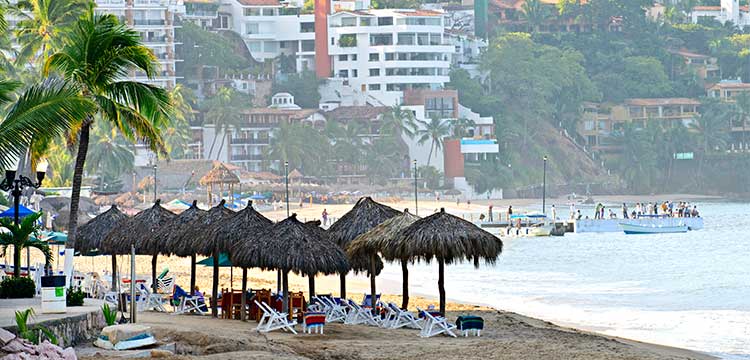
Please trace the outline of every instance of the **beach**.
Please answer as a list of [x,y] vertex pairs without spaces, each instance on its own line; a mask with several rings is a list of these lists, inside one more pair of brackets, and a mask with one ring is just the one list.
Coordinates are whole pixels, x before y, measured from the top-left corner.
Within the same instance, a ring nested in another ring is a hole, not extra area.
[[[145,313],[139,318],[145,323],[153,326],[163,341],[187,341],[195,345],[205,343],[206,349],[193,351],[202,358],[230,359],[235,358],[408,358],[432,354],[437,358],[460,358],[485,357],[501,359],[536,358],[583,359],[707,359],[712,357],[698,352],[640,342],[573,329],[577,325],[575,321],[558,322],[573,327],[563,327],[515,313],[475,304],[491,304],[488,298],[470,302],[461,298],[461,303],[454,301],[448,303],[448,317],[451,321],[461,314],[473,314],[485,317],[487,329],[481,339],[452,339],[446,338],[420,339],[414,330],[386,330],[369,327],[334,324],[326,327],[326,336],[308,335],[297,337],[281,333],[275,333],[262,336],[252,331],[256,324],[191,316],[165,316],[161,314]],[[426,215],[442,207],[455,214],[466,214],[486,212],[489,201],[456,204],[455,200],[429,201],[420,199],[420,214]],[[189,283],[189,259],[159,256],[157,270],[167,268],[180,286],[187,287]],[[305,205],[301,208],[296,203],[291,210],[307,220],[319,218],[323,208],[335,219],[350,209],[352,205]],[[94,271],[101,274],[110,268],[110,258],[105,256],[76,258],[76,269],[83,272]],[[682,195],[631,197],[596,197],[594,200],[609,203],[671,199],[709,200],[714,198]],[[248,274],[248,288],[276,288],[276,273],[249,269]],[[362,275],[349,274],[347,283],[348,297],[359,301],[365,292],[369,292],[369,281]],[[400,281],[378,278],[378,292],[382,291],[384,300],[400,303]],[[539,202],[535,199],[491,200],[496,211],[504,211],[510,204],[519,211],[530,210]],[[316,279],[316,292],[338,295],[339,283],[338,276],[321,276]],[[235,268],[230,279],[230,268],[221,268],[219,288],[241,288],[241,270]],[[206,293],[211,293],[211,268],[198,265],[197,285]],[[432,296],[414,296],[427,293],[412,290],[410,309],[438,304]],[[290,273],[290,290],[307,292],[307,279]],[[151,256],[137,256],[137,273],[147,276],[150,272]],[[413,274],[410,280],[414,288],[436,287],[431,281]],[[390,206],[399,209],[413,207],[414,201],[385,201]],[[122,255],[118,261],[121,273],[129,270],[129,259]],[[273,219],[282,219],[287,212],[283,209],[263,214]],[[549,200],[547,204],[564,204],[568,199]],[[216,350],[222,347],[231,349],[232,353]],[[455,293],[448,292],[449,302]],[[462,280],[452,279],[448,280],[456,283]]]

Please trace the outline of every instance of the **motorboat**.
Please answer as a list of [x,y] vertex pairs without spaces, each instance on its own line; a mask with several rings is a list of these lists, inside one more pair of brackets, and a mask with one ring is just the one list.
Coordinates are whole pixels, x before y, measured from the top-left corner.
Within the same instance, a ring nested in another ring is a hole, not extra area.
[[682,224],[672,226],[650,225],[638,225],[634,224],[620,223],[619,225],[626,234],[650,234],[673,233],[683,233],[687,232],[690,228],[686,225]]

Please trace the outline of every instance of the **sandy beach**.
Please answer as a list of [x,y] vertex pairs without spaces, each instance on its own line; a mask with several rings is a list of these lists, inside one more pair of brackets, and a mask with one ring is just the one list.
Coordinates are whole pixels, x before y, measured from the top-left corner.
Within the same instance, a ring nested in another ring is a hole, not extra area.
[[[473,314],[485,317],[486,329],[481,338],[455,339],[444,337],[420,339],[416,330],[387,330],[371,327],[336,324],[326,325],[326,335],[293,335],[277,332],[263,336],[254,331],[255,323],[216,319],[194,316],[173,316],[155,313],[145,313],[140,318],[143,323],[153,326],[158,338],[165,342],[177,342],[177,358],[231,359],[265,358],[286,359],[403,359],[419,357],[430,357],[444,359],[489,358],[494,359],[711,359],[712,357],[692,351],[621,339],[565,327],[518,314],[490,308],[450,302],[448,306],[448,319],[453,320],[460,314]],[[448,200],[438,202],[420,200],[420,215],[428,214],[442,207],[451,213],[464,214],[485,212],[489,203],[499,210],[511,205],[520,211],[539,202],[535,199],[513,199],[473,202],[469,205]],[[190,271],[189,259],[159,256],[158,271],[167,268],[180,286],[188,288]],[[305,205],[301,208],[296,203],[292,209],[302,219],[318,219],[324,207],[332,218],[340,217],[354,205]],[[615,203],[626,201],[674,200],[709,201],[717,198],[678,194],[665,196],[625,196],[595,197],[596,201]],[[111,264],[109,256],[76,258],[76,270],[83,272],[93,271],[103,274],[109,271]],[[248,288],[276,288],[276,273],[250,269],[248,273]],[[348,297],[358,300],[369,290],[369,281],[362,275],[349,274],[347,283]],[[230,278],[230,268],[221,268],[219,288],[241,288],[241,270],[236,268]],[[338,294],[339,284],[338,276],[321,276],[316,279],[316,292]],[[211,293],[211,268],[198,265],[197,270],[197,284],[203,292]],[[137,256],[136,265],[138,274],[146,276],[150,273],[151,256]],[[307,279],[290,273],[290,290],[307,292]],[[410,310],[438,303],[435,299],[411,295]],[[413,208],[413,200],[383,201],[396,209]],[[122,256],[117,260],[122,273],[129,273],[129,258]],[[107,355],[95,355],[84,346],[80,353],[86,359],[103,359]],[[263,213],[271,219],[282,219],[287,211],[281,210]],[[378,280],[379,289],[394,291],[400,288],[400,284],[386,284]],[[400,294],[383,294],[385,300],[400,303]],[[547,202],[564,204],[567,199],[558,199]]]

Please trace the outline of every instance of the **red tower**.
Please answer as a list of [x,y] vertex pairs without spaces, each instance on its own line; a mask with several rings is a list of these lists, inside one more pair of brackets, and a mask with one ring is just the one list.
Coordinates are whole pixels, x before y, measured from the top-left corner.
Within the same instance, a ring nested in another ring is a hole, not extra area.
[[318,78],[328,78],[331,74],[331,62],[328,49],[327,19],[331,11],[331,5],[330,0],[315,0],[314,6],[315,24],[315,65]]

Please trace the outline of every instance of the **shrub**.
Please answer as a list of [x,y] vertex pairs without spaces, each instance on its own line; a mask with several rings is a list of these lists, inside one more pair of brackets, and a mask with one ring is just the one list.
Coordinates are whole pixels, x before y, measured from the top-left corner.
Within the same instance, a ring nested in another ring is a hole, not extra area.
[[85,294],[81,289],[75,290],[71,287],[67,290],[66,299],[66,306],[83,306],[84,302]]
[[24,277],[9,277],[4,279],[0,284],[0,298],[33,298],[36,293],[36,288],[34,282],[30,278]]
[[103,316],[104,316],[106,324],[109,326],[117,324],[116,323],[117,317],[117,313],[116,309],[114,309],[110,308],[109,304],[105,303],[102,307]]
[[22,311],[16,311],[15,314],[16,326],[18,330],[18,336],[35,344],[39,344],[40,340],[46,338],[52,344],[58,345],[59,341],[56,335],[46,327],[38,325],[32,328],[28,328],[28,320],[35,315],[33,308],[29,308]]

